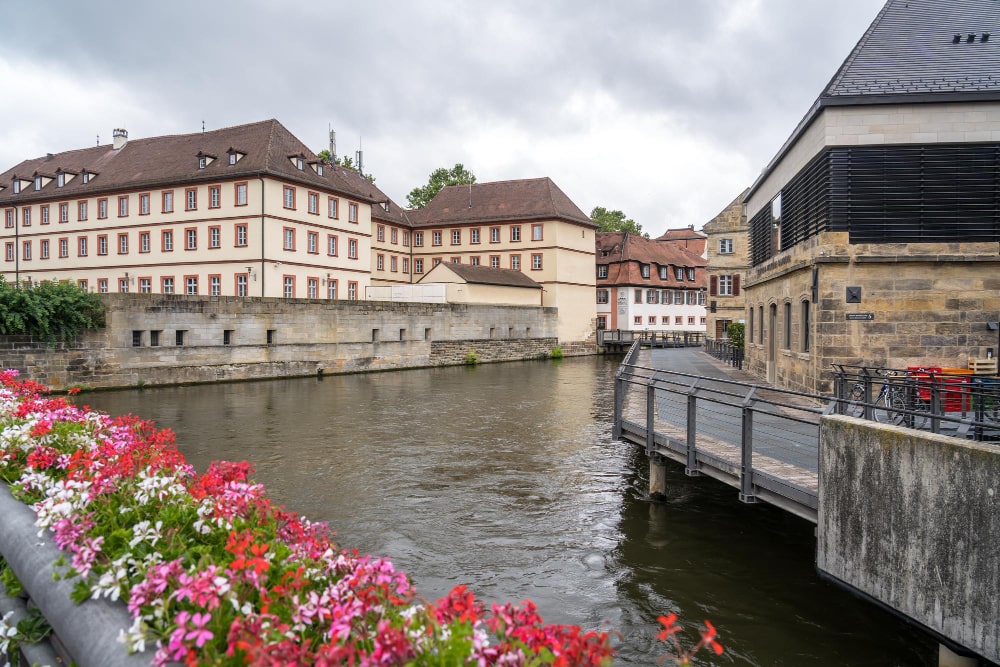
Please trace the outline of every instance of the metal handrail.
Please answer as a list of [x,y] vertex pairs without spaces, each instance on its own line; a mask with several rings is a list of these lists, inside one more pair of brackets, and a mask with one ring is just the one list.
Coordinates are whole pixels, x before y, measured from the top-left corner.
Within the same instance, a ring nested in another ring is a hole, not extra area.
[[978,441],[1000,441],[1000,378],[946,372],[934,367],[916,367],[904,369],[838,364],[831,364],[834,369],[834,398],[837,402],[836,412],[871,419],[876,418],[876,410],[900,415],[902,424],[937,433],[946,432]]

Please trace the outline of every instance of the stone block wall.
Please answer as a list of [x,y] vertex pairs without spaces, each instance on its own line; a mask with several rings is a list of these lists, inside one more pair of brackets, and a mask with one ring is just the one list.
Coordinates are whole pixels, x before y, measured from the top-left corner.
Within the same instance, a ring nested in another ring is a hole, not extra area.
[[[966,369],[970,357],[984,358],[990,348],[995,356],[1000,353],[997,331],[989,329],[986,323],[1000,321],[1000,256],[994,243],[902,244],[848,244],[845,233],[824,233],[784,252],[749,273],[746,288],[748,331],[745,370],[789,388],[812,392],[829,392],[832,388],[832,363],[900,368],[923,365]],[[807,351],[803,328],[803,303],[809,303],[810,317]],[[786,344],[785,303],[791,303],[791,345]],[[847,303],[847,287],[861,288],[860,303]],[[770,307],[776,307],[775,331],[771,331]],[[816,272],[816,299],[812,292],[814,268]],[[870,315],[872,319],[847,319]],[[777,337],[772,352],[772,335]]]
[[101,388],[243,380],[310,375],[321,373],[348,373],[465,363],[466,352],[474,348],[482,362],[546,357],[557,344],[557,310],[535,306],[515,306],[300,300],[141,294],[105,294],[107,328],[84,333],[71,344],[48,344],[26,338],[0,338],[0,365],[20,369],[26,376],[59,389],[77,385]]

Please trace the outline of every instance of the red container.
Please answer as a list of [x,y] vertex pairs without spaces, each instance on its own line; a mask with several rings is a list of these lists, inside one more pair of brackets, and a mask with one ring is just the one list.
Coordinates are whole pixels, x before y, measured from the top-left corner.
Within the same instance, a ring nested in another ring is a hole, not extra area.
[[909,366],[907,369],[911,377],[915,378],[917,385],[917,393],[920,399],[927,402],[931,401],[931,383],[940,380],[936,376],[940,375],[942,371],[941,367],[925,366]]

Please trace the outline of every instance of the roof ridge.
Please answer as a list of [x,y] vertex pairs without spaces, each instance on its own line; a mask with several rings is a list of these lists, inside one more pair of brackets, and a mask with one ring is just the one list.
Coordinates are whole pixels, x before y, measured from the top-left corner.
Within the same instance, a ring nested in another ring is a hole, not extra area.
[[264,167],[266,170],[270,170],[272,166],[271,163],[271,158],[272,148],[274,141],[276,119],[270,119],[271,126],[268,132],[268,140],[265,152]]

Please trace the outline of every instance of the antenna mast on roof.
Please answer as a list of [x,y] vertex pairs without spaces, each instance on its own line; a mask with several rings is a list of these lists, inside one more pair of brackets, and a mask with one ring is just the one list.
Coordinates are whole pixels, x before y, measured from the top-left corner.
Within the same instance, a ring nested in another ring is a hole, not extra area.
[[202,131],[204,134],[205,130],[205,122],[206,121],[202,120]]
[[356,164],[359,175],[363,175],[363,167],[362,163],[363,159],[363,151],[361,147],[362,145],[360,135],[359,138],[359,148],[356,152]]
[[471,181],[468,185],[468,189],[469,199],[468,207],[471,209],[473,205],[472,200],[472,184]]
[[100,144],[100,141],[99,134],[97,134],[96,137],[96,144],[99,148]]
[[335,131],[332,130],[332,126],[328,124],[329,144],[329,150],[331,157],[331,163],[335,164],[337,159],[336,144],[336,138]]

